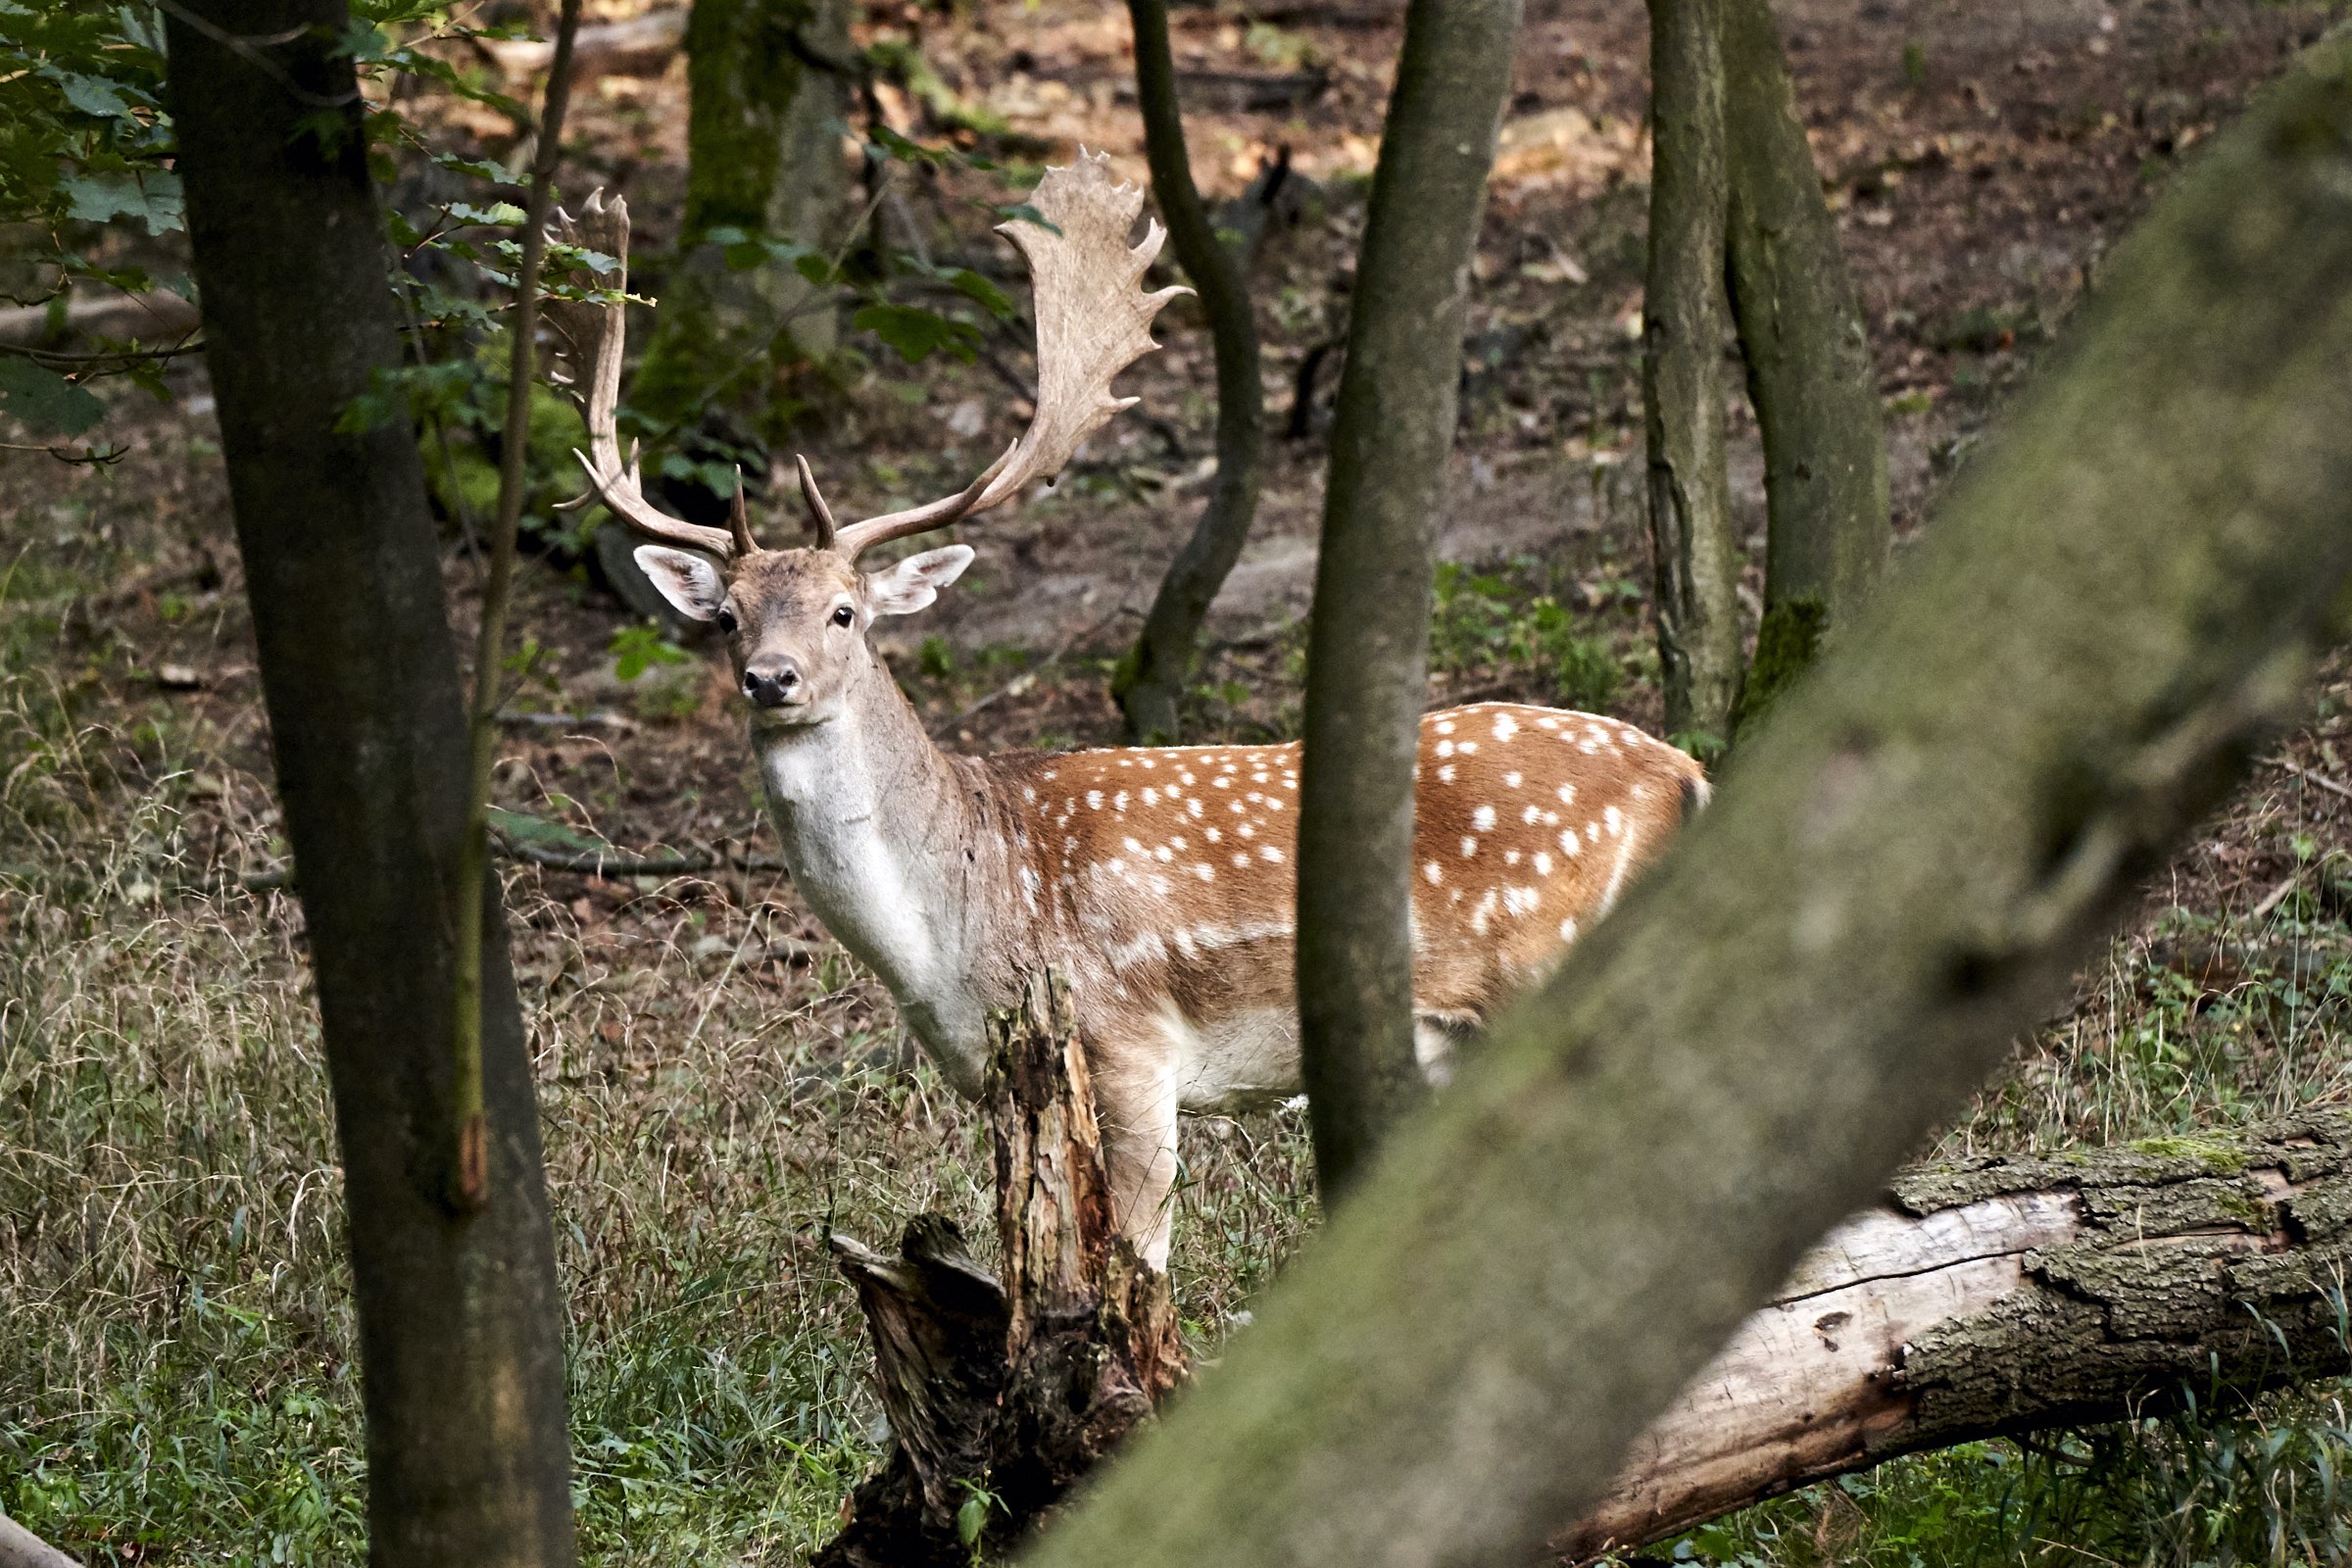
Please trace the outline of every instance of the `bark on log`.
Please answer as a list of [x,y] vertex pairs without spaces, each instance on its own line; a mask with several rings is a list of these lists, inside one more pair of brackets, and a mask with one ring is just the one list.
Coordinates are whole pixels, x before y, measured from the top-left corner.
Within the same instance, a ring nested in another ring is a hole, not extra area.
[[[1026,990],[1021,1004],[990,1019],[993,1056],[987,1105],[995,1143],[1003,1284],[971,1257],[955,1223],[931,1213],[910,1222],[895,1259],[840,1234],[831,1239],[839,1266],[857,1288],[876,1351],[877,1379],[895,1441],[884,1466],[855,1491],[843,1532],[814,1560],[814,1568],[966,1568],[975,1547],[999,1553],[1026,1537],[1084,1474],[1145,1417],[1183,1373],[1183,1357],[1166,1276],[1146,1266],[1114,1227],[1088,1070],[1065,981],[1051,970]],[[958,1521],[976,1497],[984,1517]]]
[[2345,1269],[2352,1260],[2352,1113],[2316,1110],[2242,1134],[2183,1139],[2038,1159],[1993,1157],[1902,1173],[1885,1202],[1835,1231],[1640,1441],[1607,1502],[1553,1544],[1573,1562],[1661,1540],[1753,1501],[1907,1453],[1996,1436],[2125,1419],[2174,1405],[2185,1388],[2204,1399],[2223,1389],[2241,1395],[2352,1370],[2343,1313]]
[[34,1536],[4,1514],[0,1514],[0,1568],[80,1568],[79,1562]]

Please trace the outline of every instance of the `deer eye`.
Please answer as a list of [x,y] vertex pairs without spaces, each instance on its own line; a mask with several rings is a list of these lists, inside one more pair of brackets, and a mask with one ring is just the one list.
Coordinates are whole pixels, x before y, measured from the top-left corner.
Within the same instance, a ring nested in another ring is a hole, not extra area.
[[715,622],[722,634],[732,635],[737,629],[738,625],[737,618],[730,608],[722,606],[716,613]]
[[856,613],[851,606],[845,604],[835,608],[831,617],[832,624],[838,627],[847,627],[853,624]]

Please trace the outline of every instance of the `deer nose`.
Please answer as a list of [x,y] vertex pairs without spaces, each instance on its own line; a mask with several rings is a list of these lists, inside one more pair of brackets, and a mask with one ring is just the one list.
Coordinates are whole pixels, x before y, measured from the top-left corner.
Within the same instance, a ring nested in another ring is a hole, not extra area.
[[744,693],[758,708],[769,710],[780,708],[801,700],[803,677],[797,663],[787,657],[759,661],[745,668],[741,682]]

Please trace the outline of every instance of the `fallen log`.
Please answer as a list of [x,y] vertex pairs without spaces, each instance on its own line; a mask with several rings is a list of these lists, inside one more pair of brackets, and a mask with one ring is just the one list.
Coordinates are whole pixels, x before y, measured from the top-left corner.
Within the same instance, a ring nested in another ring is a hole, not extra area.
[[77,1561],[34,1536],[4,1514],[0,1514],[0,1568],[79,1568]]
[[990,1019],[992,1057],[986,1102],[995,1147],[1002,1281],[976,1262],[953,1220],[924,1214],[909,1223],[895,1257],[841,1234],[830,1239],[838,1265],[857,1290],[876,1354],[877,1382],[894,1439],[884,1464],[852,1494],[841,1534],[811,1561],[815,1568],[967,1568],[976,1551],[994,1555],[1020,1542],[1057,1506],[1071,1486],[1134,1428],[1183,1374],[1183,1357],[1167,1276],[1147,1266],[1114,1228],[1089,1075],[1065,982],[1053,970],[1025,989],[1021,1004]]
[[1807,1257],[1772,1302],[1750,1318],[1679,1401],[1642,1436],[1605,1504],[1551,1544],[1557,1557],[1577,1562],[1659,1541],[1748,1503],[1898,1455],[1997,1436],[2121,1420],[2170,1407],[2184,1394],[2249,1393],[2350,1371],[2344,1280],[2352,1255],[2352,1114],[2316,1110],[2244,1133],[2175,1139],[2042,1158],[1990,1157],[1904,1172],[1884,1204],[1849,1221]]

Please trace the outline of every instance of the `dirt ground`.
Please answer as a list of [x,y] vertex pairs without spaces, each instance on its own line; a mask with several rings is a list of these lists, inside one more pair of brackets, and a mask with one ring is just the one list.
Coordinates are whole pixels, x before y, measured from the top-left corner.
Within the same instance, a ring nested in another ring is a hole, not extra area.
[[[1886,394],[1898,526],[1916,532],[1942,478],[1967,456],[2174,163],[2327,22],[2326,8],[2223,0],[1986,5],[1799,1],[1781,7],[1802,102],[1862,292]],[[1645,35],[1639,7],[1555,0],[1532,5],[1484,232],[1444,555],[1474,565],[1532,561],[1626,658],[1625,715],[1654,721],[1642,590],[1648,573],[1637,484]],[[1283,149],[1297,174],[1254,265],[1270,409],[1288,436],[1275,442],[1258,524],[1215,614],[1199,726],[1236,735],[1285,730],[1320,508],[1320,446],[1348,284],[1401,8],[1337,0],[1330,4],[1180,7],[1175,39],[1199,176],[1213,197],[1232,198]],[[1200,323],[1179,307],[1164,317],[1166,348],[1128,378],[1144,409],[1097,440],[1058,491],[964,529],[981,560],[964,583],[890,644],[947,743],[964,746],[1095,743],[1116,733],[1101,678],[1202,501],[1211,444],[1211,359]],[[170,665],[172,703],[213,714],[236,768],[266,778],[257,696],[200,371],[187,371],[175,407],[127,396],[106,431],[128,455],[100,471],[0,453],[0,511],[9,539],[37,559],[94,533],[111,585],[79,603],[100,655],[87,674],[131,698]],[[550,570],[525,579],[536,654],[523,706],[576,713],[661,710],[654,722],[521,728],[504,782],[514,803],[558,811],[630,846],[744,837],[757,816],[730,702],[716,677],[689,692],[661,670],[653,703],[616,682],[605,646],[623,618],[615,603]],[[1045,161],[1083,143],[1144,178],[1121,10],[1065,3],[868,7],[865,36],[911,39],[965,106],[1002,118],[1004,144]],[[874,509],[948,488],[1017,429],[1026,344],[1012,327],[974,365],[876,366],[826,400],[805,439],[839,507]],[[653,74],[605,74],[588,91],[563,183],[620,189],[638,212],[642,285],[655,293],[683,192],[684,76],[677,58]],[[898,172],[901,203],[950,255],[1020,282],[1007,248],[984,232],[985,177],[925,178]],[[476,106],[423,104],[418,113],[443,140],[501,155],[512,128]],[[1754,423],[1734,408],[1736,501],[1755,530],[1763,519]],[[909,96],[883,82],[875,107],[911,134],[935,128]],[[452,550],[453,612],[469,620],[472,564]],[[1322,366],[1302,406],[1300,369],[1312,354]],[[765,526],[789,534],[798,517],[779,506]]]

